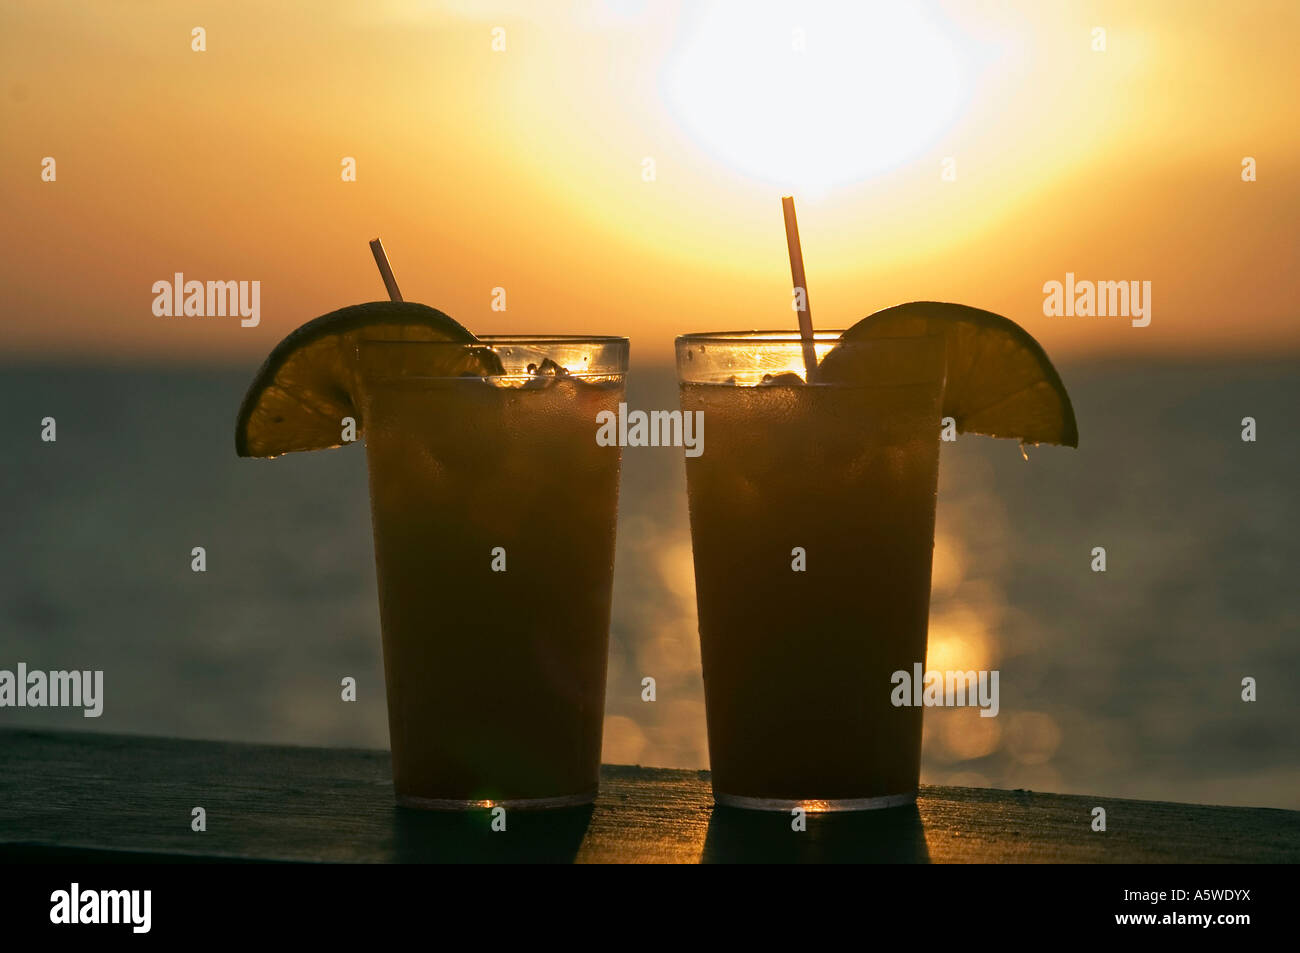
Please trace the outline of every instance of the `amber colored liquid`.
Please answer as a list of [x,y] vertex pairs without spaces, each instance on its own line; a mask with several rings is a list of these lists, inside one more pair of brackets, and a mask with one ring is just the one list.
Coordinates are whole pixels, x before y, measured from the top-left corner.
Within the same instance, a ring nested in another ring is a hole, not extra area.
[[[502,388],[477,379],[414,379],[373,380],[365,386],[364,409],[394,777],[398,799],[493,801],[595,795],[599,771],[620,458],[619,448],[596,445],[596,413],[617,408],[623,383],[591,384],[565,379],[535,389]],[[504,549],[505,572],[493,571],[493,550]]]
[[[686,461],[711,764],[715,792],[749,798],[816,801],[870,798],[915,793],[919,777],[921,708],[891,705],[891,674],[925,659],[939,451],[940,383],[886,387],[846,386],[746,386],[682,383],[682,409],[705,412],[705,452]],[[806,571],[792,571],[795,546],[806,552]]]

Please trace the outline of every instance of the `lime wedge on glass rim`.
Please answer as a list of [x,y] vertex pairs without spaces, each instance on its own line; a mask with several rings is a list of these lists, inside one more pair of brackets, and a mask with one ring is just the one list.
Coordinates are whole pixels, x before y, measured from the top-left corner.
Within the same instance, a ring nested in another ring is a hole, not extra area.
[[[846,330],[838,343],[849,344],[880,338],[942,335],[946,340],[947,372],[942,415],[954,418],[957,431],[1014,439],[1026,444],[1078,445],[1077,424],[1070,399],[1061,378],[1039,343],[1020,326],[1001,315],[960,304],[940,302],[910,302],[876,312]],[[836,348],[827,353],[818,369],[819,379],[851,379],[854,375],[852,348],[837,353]]]
[[[475,336],[452,318],[434,308],[410,302],[379,301],[350,306],[318,317],[291,332],[271,352],[247,390],[238,414],[236,429],[236,453],[246,457],[272,457],[291,452],[342,447],[342,419],[349,416],[358,421],[357,437],[363,432],[356,386],[355,358],[357,345],[361,340],[475,343]],[[449,366],[436,368],[438,376],[486,375],[500,372],[500,362],[487,347],[464,350],[449,358]]]

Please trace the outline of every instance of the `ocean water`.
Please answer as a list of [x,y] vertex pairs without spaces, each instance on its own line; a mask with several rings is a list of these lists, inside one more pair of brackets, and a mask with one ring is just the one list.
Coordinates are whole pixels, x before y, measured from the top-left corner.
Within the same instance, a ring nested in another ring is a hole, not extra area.
[[[929,667],[1000,670],[1000,715],[981,720],[973,709],[930,709],[925,717],[923,781],[1184,801],[1300,808],[1300,621],[1295,574],[1300,562],[1297,434],[1289,421],[1300,402],[1300,358],[1233,363],[1098,362],[1061,366],[1080,422],[1081,449],[1029,448],[1027,462],[1014,442],[963,436],[942,450]],[[102,718],[54,709],[0,709],[0,724],[320,745],[387,746],[386,716],[363,448],[259,461],[237,459],[233,445],[233,417],[252,370],[24,365],[0,369],[8,438],[0,460],[3,542],[0,546],[0,668],[104,669],[107,695]],[[624,459],[605,734],[605,761],[694,768],[708,763],[681,449],[628,448]],[[627,389],[632,408],[675,408],[676,388],[670,368],[634,370]],[[40,420],[57,418],[57,442],[40,441]],[[657,678],[657,702],[640,701],[643,676]],[[342,677],[357,679],[358,701],[340,700]],[[1245,415],[1258,419],[1257,442],[1240,440]],[[206,547],[207,572],[189,568],[194,546]],[[1258,680],[1258,701],[1240,699],[1244,677]],[[1098,545],[1106,549],[1106,572],[1089,568]]]

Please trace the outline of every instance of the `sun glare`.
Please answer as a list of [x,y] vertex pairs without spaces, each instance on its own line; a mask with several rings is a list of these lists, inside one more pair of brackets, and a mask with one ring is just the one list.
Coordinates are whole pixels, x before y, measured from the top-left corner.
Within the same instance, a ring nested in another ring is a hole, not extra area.
[[682,36],[667,65],[662,81],[665,98],[684,129],[714,156],[743,174],[777,185],[816,192],[869,177],[919,154],[949,126],[965,96],[964,70],[952,38],[921,8],[908,4],[812,2],[804,5],[721,1],[695,8],[682,26]]

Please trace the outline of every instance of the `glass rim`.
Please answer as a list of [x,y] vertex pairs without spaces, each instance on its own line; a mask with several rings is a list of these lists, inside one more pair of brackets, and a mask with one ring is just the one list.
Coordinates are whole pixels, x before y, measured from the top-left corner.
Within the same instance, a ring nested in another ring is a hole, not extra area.
[[630,338],[623,336],[567,334],[517,334],[500,333],[477,335],[474,341],[440,340],[412,340],[362,339],[357,342],[358,346],[392,345],[401,346],[426,346],[471,347],[487,345],[515,344],[524,345],[568,345],[588,343],[595,344],[629,344]]
[[[691,333],[675,337],[675,347],[679,348],[700,344],[740,346],[758,345],[787,346],[802,344],[804,339],[798,330],[767,331],[757,330],[753,331],[723,331]],[[815,330],[812,340],[817,347],[847,343],[855,345],[865,345],[883,341],[939,339],[944,337],[943,330],[928,327],[924,333],[893,333],[873,335],[848,342],[841,342],[846,329]]]
[[[800,343],[804,338],[798,330],[746,330],[742,331],[723,331],[697,332],[680,335],[675,338],[675,344],[715,343],[724,344],[746,343],[767,343],[788,345]],[[813,340],[817,343],[829,343],[839,341],[846,329],[814,330]]]

